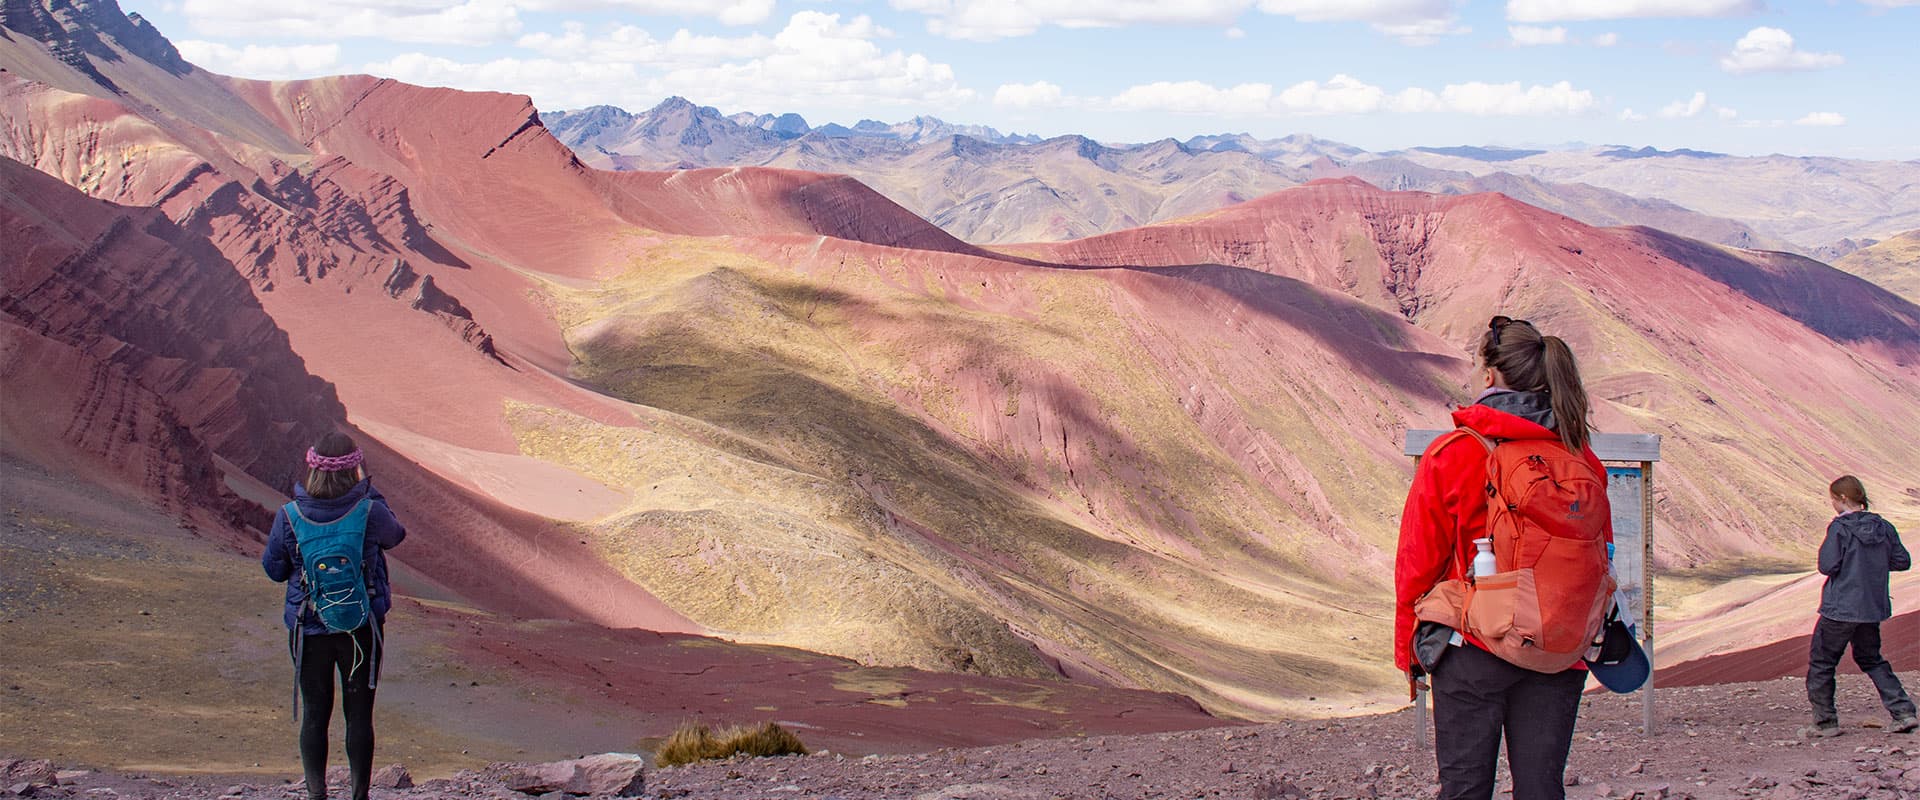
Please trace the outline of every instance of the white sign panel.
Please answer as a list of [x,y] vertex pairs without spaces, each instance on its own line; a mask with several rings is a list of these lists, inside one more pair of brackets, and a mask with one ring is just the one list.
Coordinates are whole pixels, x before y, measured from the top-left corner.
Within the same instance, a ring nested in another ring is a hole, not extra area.
[[1614,547],[1613,558],[1614,573],[1622,595],[1626,598],[1627,608],[1622,609],[1622,618],[1638,628],[1643,618],[1645,532],[1643,528],[1643,492],[1642,469],[1638,466],[1607,466],[1608,496],[1611,509]]

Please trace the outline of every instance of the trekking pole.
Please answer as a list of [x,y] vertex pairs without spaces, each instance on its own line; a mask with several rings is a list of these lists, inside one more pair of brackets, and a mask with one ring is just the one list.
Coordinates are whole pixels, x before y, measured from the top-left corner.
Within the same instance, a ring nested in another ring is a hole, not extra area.
[[1422,687],[1416,690],[1414,731],[1416,747],[1422,751],[1429,746],[1427,736],[1429,715],[1428,698],[1428,688]]

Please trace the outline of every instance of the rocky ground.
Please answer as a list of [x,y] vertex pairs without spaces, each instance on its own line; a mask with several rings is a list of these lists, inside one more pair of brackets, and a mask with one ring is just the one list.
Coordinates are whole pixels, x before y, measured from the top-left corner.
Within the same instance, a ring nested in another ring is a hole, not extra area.
[[[645,771],[640,797],[667,799],[745,798],[871,800],[1024,800],[1136,798],[1431,798],[1435,789],[1431,752],[1415,744],[1412,711],[1389,714],[1336,720],[1310,720],[1179,733],[1036,740],[1002,746],[856,758],[826,753]],[[1640,696],[1592,695],[1583,710],[1568,772],[1569,798],[1730,798],[1872,800],[1920,797],[1920,737],[1888,733],[1864,677],[1842,676],[1843,737],[1805,742],[1795,732],[1806,720],[1802,684],[1794,680],[1661,690],[1656,735],[1642,735]],[[0,791],[40,798],[285,800],[302,796],[301,785],[209,776],[164,776],[72,770],[51,781],[60,765],[0,762],[7,783]],[[555,767],[499,764],[413,785],[390,766],[372,795],[377,800],[463,798],[511,800],[565,789],[565,777],[547,781]],[[623,776],[600,787],[625,786],[635,786]],[[1902,680],[1920,687],[1920,673],[1908,673]]]

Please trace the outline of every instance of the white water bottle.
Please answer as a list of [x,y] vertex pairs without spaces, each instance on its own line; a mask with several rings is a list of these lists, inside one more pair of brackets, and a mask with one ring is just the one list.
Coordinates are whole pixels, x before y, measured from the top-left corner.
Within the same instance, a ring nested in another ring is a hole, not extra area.
[[1472,574],[1476,578],[1491,576],[1497,572],[1497,561],[1493,551],[1491,538],[1480,538],[1472,541],[1479,548],[1473,562]]
[[[1492,538],[1478,538],[1473,541],[1478,550],[1473,562],[1471,575],[1475,578],[1490,576],[1497,572],[1497,565],[1496,558],[1492,550]],[[1457,631],[1450,638],[1450,644],[1454,646],[1462,645],[1464,641],[1462,634]]]

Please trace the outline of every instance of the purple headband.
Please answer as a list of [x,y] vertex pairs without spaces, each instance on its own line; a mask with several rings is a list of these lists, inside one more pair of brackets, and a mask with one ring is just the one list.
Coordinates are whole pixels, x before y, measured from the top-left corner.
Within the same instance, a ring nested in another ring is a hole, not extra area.
[[343,471],[355,468],[361,465],[363,458],[362,450],[356,449],[351,452],[340,456],[321,456],[311,446],[306,454],[306,463],[310,468],[323,471]]

